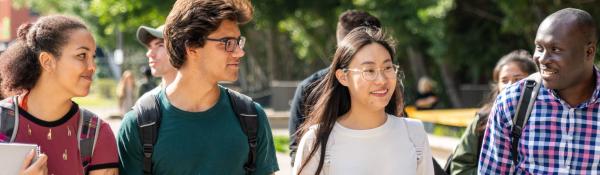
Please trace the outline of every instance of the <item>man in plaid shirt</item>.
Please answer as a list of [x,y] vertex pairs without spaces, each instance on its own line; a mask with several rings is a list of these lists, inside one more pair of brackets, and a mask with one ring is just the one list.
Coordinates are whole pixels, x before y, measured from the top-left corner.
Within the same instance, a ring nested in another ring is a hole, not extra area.
[[[589,13],[579,9],[567,8],[556,12],[547,17],[539,26],[535,40],[535,52],[533,58],[538,66],[543,81],[530,116],[523,130],[518,147],[518,155],[511,155],[511,131],[513,123],[512,118],[514,116],[521,93],[524,88],[524,81],[517,82],[500,93],[492,110],[484,138],[479,165],[479,174],[600,174],[600,118],[600,74],[593,64],[597,41],[596,27],[593,19]],[[514,165],[511,156],[517,156],[518,164]]]

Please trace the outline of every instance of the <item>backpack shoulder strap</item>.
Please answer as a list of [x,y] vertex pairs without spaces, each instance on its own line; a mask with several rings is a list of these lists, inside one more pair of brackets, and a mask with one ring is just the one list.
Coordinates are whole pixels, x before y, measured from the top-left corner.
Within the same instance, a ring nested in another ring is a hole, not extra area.
[[[425,132],[422,122],[414,119],[406,118],[403,117],[399,119],[402,120],[405,126],[406,132],[407,130],[408,137],[414,148],[417,156],[417,166],[423,165],[424,155],[424,151],[429,148],[425,146],[428,138]],[[431,157],[435,174],[439,174],[443,175],[447,174],[445,171],[433,157]]]
[[405,129],[406,129],[410,140],[414,147],[417,155],[417,163],[419,164],[422,162],[424,150],[428,148],[425,147],[425,139],[427,139],[427,137],[422,135],[419,131],[423,130],[424,131],[422,123],[418,121],[412,120],[414,119],[404,118],[400,118],[404,123],[406,125]]
[[154,146],[157,140],[158,134],[158,129],[160,125],[161,115],[160,105],[158,99],[158,93],[149,93],[151,94],[146,94],[141,97],[133,108],[134,111],[137,117],[136,119],[139,131],[141,141],[143,148],[143,168],[144,174],[152,174],[152,158]]
[[80,153],[80,157],[82,162],[82,166],[84,167],[84,171],[87,171],[87,167],[91,162],[95,147],[99,132],[101,124],[100,119],[96,115],[89,111],[83,108],[79,108],[80,116],[78,128],[78,145]]
[[229,89],[227,89],[227,93],[229,97],[234,111],[240,122],[242,129],[246,135],[248,139],[249,147],[248,159],[244,166],[244,170],[246,171],[246,174],[250,174],[255,171],[256,167],[256,155],[257,143],[258,121],[258,115],[252,99],[250,97]]
[[15,97],[3,99],[0,103],[0,142],[14,142],[18,130],[19,122],[19,112],[17,106],[18,106],[17,99],[18,96],[13,96]]
[[534,73],[525,79],[524,89],[522,90],[515,114],[512,119],[513,123],[511,134],[511,151],[513,163],[515,167],[518,165],[518,147],[519,141],[521,137],[523,128],[524,128],[527,122],[538,94],[540,88],[542,83],[541,77],[539,73]]

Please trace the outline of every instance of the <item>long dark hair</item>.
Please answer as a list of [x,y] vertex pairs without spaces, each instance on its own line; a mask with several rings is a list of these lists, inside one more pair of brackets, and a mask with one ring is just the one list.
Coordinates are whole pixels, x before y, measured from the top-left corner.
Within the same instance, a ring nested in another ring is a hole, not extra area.
[[[307,122],[302,125],[298,135],[301,136],[308,131],[311,126],[316,125],[316,138],[308,157],[301,165],[299,172],[301,172],[320,147],[320,157],[317,170],[314,174],[319,174],[323,167],[325,151],[329,136],[333,128],[335,123],[340,116],[348,112],[351,106],[350,95],[347,87],[341,85],[335,76],[336,70],[340,69],[347,68],[355,54],[363,47],[369,44],[374,43],[380,44],[388,51],[392,58],[394,58],[395,53],[393,40],[384,34],[379,28],[373,27],[358,27],[350,32],[339,44],[334,56],[333,61],[329,68],[329,72],[325,76],[310,94],[308,98],[318,99],[310,111]],[[401,85],[400,79],[397,79],[397,85],[390,101],[385,108],[386,113],[397,115],[398,111],[402,111],[403,106]]]
[[510,63],[516,63],[520,70],[521,70],[529,75],[537,72],[537,68],[534,62],[533,62],[531,54],[525,50],[515,50],[504,56],[498,61],[493,71],[493,82],[490,87],[491,91],[487,99],[478,112],[480,118],[477,124],[476,131],[484,132],[487,124],[488,117],[495,100],[499,93],[501,89],[498,88],[497,84],[499,81],[499,74],[501,69],[506,65]]
[[76,18],[62,15],[51,15],[42,17],[32,24],[30,23],[21,25],[18,30],[17,38],[16,42],[9,47],[0,57],[0,71],[2,82],[2,87],[3,93],[7,96],[14,95],[32,89],[40,78],[42,70],[38,57],[43,52],[49,53],[57,59],[62,55],[61,51],[67,43],[70,36],[70,32],[75,29],[88,29],[83,22]]

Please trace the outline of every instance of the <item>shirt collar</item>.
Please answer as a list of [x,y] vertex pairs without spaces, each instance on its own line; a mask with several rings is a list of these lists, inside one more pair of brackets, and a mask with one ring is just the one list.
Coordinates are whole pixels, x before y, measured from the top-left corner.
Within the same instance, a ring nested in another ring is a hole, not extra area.
[[595,66],[594,65],[595,80],[596,78],[595,88],[592,95],[591,100],[589,100],[589,103],[593,103],[598,101],[600,98],[600,72],[599,72],[597,67]]

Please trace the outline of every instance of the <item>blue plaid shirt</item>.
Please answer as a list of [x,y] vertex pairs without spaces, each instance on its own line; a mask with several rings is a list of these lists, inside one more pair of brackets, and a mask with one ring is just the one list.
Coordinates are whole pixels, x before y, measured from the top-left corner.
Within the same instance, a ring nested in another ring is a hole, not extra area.
[[590,99],[576,106],[572,107],[562,99],[558,95],[554,90],[547,89],[542,85],[529,118],[523,130],[518,147],[518,166],[513,166],[511,151],[511,135],[512,121],[525,81],[520,81],[503,90],[497,98],[488,121],[488,126],[485,133],[479,164],[479,174],[600,174],[600,96],[600,72],[595,68],[596,87]]

